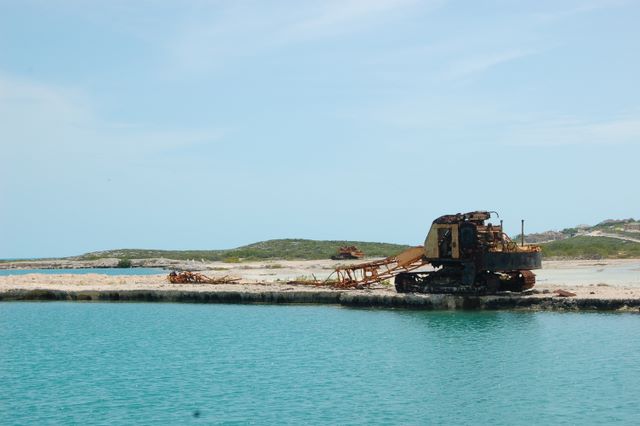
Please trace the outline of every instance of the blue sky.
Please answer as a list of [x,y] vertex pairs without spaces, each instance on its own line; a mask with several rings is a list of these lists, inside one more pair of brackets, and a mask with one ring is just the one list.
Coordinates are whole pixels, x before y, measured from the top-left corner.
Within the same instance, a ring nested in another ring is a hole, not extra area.
[[526,219],[529,232],[555,229],[612,218],[640,217],[640,84],[640,3],[633,1],[472,1],[352,0],[330,1],[0,1],[0,258],[62,256],[113,248],[228,248],[270,238],[346,239],[421,244],[432,220],[442,214],[479,209],[499,210],[510,233],[518,233],[520,218]]

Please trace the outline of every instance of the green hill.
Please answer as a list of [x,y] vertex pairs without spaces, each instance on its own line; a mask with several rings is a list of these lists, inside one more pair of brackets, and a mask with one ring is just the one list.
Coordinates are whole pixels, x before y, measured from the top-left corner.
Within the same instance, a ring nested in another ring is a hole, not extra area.
[[[329,259],[341,246],[354,245],[364,251],[367,257],[384,257],[396,254],[410,247],[405,245],[373,242],[351,241],[321,241],[301,239],[276,239],[251,244],[228,250],[179,250],[122,249],[88,253],[71,259],[77,260],[93,260],[104,258],[137,259],[162,258],[180,260],[198,260],[236,262],[258,260],[306,260]],[[580,235],[541,244],[544,258],[577,258],[588,259],[611,258],[640,258],[640,243],[607,237]]]
[[[355,245],[365,253],[366,257],[387,257],[398,253],[409,247],[405,245],[374,242],[350,241],[339,240],[335,241],[322,241],[303,239],[274,239],[225,250],[171,250],[121,249],[87,253],[82,255],[68,258],[70,260],[95,260],[104,258],[137,259],[163,258],[177,260],[197,260],[235,262],[262,260],[309,260],[328,259],[335,254],[339,247]],[[610,258],[640,258],[640,222],[633,219],[606,220],[594,226],[582,225],[557,231],[524,235],[527,243],[541,244],[544,258],[578,258],[587,259]],[[515,236],[514,241],[520,241],[520,236]]]
[[94,260],[102,258],[123,258],[136,259],[163,258],[181,260],[198,260],[235,262],[245,260],[267,260],[271,259],[288,260],[304,260],[327,259],[336,253],[337,249],[342,246],[354,245],[364,252],[367,257],[384,257],[396,254],[409,247],[405,245],[372,242],[350,241],[322,241],[299,239],[278,239],[259,242],[228,250],[187,250],[181,251],[134,249],[122,249],[88,253],[72,258],[79,260]]
[[567,258],[580,258],[587,259],[610,258],[640,258],[640,243],[624,240],[617,238],[589,236],[576,236],[570,238],[541,244],[544,258],[558,257]]

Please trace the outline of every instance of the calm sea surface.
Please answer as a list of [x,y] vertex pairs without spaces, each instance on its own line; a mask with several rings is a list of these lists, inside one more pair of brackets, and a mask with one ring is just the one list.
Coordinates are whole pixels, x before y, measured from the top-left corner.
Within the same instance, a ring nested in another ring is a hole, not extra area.
[[71,269],[62,268],[64,269],[10,269],[0,270],[0,276],[17,275],[34,274],[92,274],[115,275],[143,275],[166,274],[165,270],[158,268],[93,268]]
[[640,423],[640,315],[631,314],[480,312],[429,312],[351,309],[322,306],[293,306],[103,303],[0,303],[0,424],[180,424],[184,423],[227,424],[372,424],[636,424]]

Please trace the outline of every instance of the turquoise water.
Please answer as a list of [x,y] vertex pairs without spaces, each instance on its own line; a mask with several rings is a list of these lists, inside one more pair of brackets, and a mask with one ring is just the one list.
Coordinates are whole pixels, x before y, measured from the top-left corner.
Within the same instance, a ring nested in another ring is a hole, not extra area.
[[436,424],[637,424],[640,420],[640,316],[633,314],[480,312],[430,312],[350,309],[322,306],[218,305],[178,304],[24,303],[0,303],[0,418],[4,424],[180,424],[184,423],[225,424]]
[[93,268],[71,269],[62,268],[64,269],[8,269],[0,270],[0,276],[17,275],[34,274],[92,274],[115,275],[145,275],[164,274],[167,272],[160,268]]

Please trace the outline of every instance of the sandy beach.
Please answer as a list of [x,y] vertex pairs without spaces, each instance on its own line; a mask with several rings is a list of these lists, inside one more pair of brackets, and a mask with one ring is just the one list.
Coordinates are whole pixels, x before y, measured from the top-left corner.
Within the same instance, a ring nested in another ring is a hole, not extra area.
[[[291,281],[316,278],[322,280],[330,276],[338,262],[330,260],[307,261],[254,262],[235,264],[217,262],[193,264],[194,268],[211,277],[233,276],[242,279],[236,284],[172,284],[167,281],[166,274],[148,275],[111,276],[100,274],[56,274],[52,275],[38,274],[0,276],[0,292],[23,290],[86,291],[131,291],[135,290],[154,291],[226,292],[260,293],[269,292],[330,292],[334,289],[310,285],[290,284]],[[526,297],[550,297],[557,288],[576,293],[576,298],[591,299],[640,299],[640,259],[587,261],[581,260],[543,262],[543,269],[536,271],[537,279],[534,294]],[[344,292],[390,296],[397,295],[392,283],[376,284],[366,290],[339,290]]]

